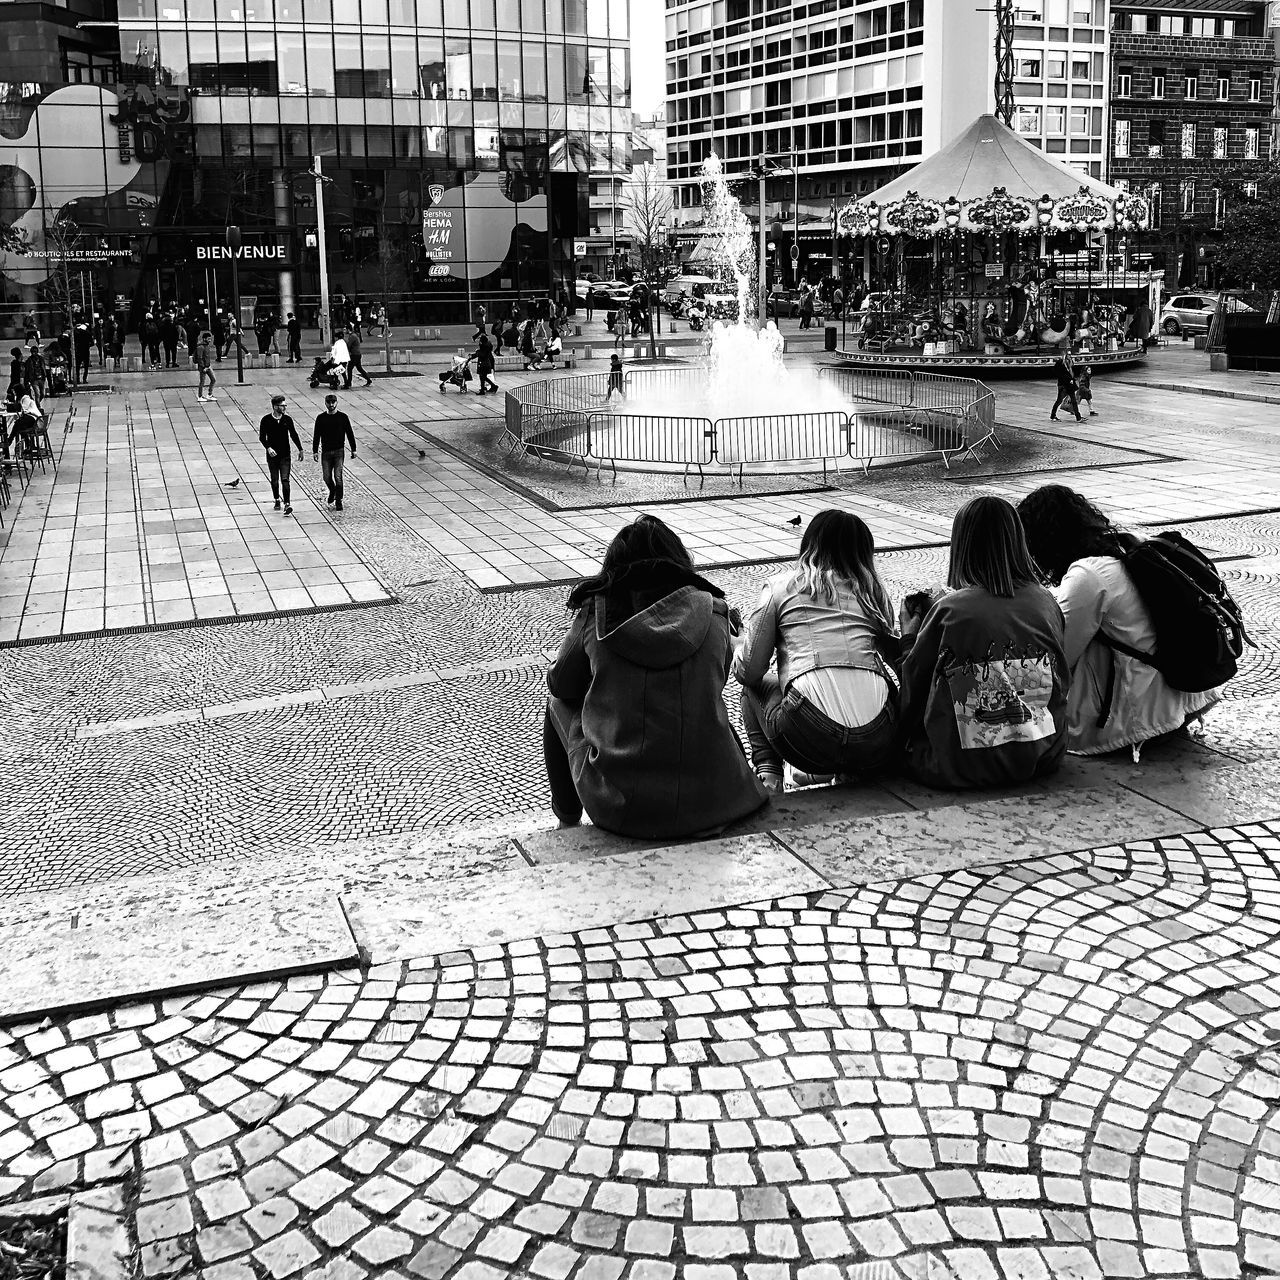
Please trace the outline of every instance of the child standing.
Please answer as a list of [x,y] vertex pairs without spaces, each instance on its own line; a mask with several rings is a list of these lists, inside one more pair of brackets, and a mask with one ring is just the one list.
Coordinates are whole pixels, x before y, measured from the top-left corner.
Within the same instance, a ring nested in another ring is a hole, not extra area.
[[620,398],[625,400],[624,377],[621,354],[614,352],[610,358],[610,364],[608,388],[606,395],[606,402],[610,401],[615,391],[619,394]]
[[1098,416],[1093,406],[1091,387],[1092,367],[1086,364],[1077,373],[1077,397],[1079,402],[1088,404],[1089,416]]

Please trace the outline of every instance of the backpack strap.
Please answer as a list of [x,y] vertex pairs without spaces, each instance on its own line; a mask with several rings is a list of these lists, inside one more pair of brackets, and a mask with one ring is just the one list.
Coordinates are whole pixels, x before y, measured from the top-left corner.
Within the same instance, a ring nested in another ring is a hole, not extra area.
[[1095,723],[1100,730],[1108,721],[1113,707],[1116,683],[1116,665],[1114,653],[1121,653],[1158,670],[1158,664],[1153,656],[1112,638],[1099,631],[1096,635],[1096,639],[1113,651],[1112,663],[1108,676],[1100,711]]

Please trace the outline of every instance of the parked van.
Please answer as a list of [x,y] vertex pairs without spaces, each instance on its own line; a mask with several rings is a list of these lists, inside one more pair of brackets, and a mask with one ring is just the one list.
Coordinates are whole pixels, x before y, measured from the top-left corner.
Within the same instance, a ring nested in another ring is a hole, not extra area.
[[703,275],[683,275],[670,280],[663,288],[662,303],[673,316],[680,316],[687,306],[689,299],[696,289],[700,293],[717,289],[717,281]]

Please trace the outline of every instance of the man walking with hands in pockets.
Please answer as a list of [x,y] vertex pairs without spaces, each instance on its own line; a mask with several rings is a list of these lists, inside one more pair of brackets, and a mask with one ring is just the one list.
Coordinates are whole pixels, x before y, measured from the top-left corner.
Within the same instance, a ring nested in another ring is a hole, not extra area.
[[282,495],[285,516],[292,514],[290,495],[291,454],[290,440],[297,451],[298,462],[302,462],[302,447],[292,418],[285,413],[286,399],[284,395],[274,395],[271,401],[271,412],[261,419],[259,438],[266,451],[270,479],[275,509],[280,511]]
[[356,444],[351,423],[347,415],[337,410],[337,395],[330,394],[325,397],[325,411],[318,415],[315,421],[313,437],[313,457],[321,460],[323,478],[329,492],[327,504],[340,512],[343,508],[344,445],[349,443],[351,458],[356,456]]

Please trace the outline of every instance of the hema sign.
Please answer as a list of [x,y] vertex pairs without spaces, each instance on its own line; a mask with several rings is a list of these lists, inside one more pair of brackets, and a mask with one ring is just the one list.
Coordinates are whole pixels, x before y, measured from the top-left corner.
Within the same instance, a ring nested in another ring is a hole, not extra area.
[[226,245],[203,245],[195,247],[195,256],[198,261],[229,261],[234,257],[242,261],[262,261],[282,263],[287,261],[286,248],[280,245],[242,245],[236,252]]

